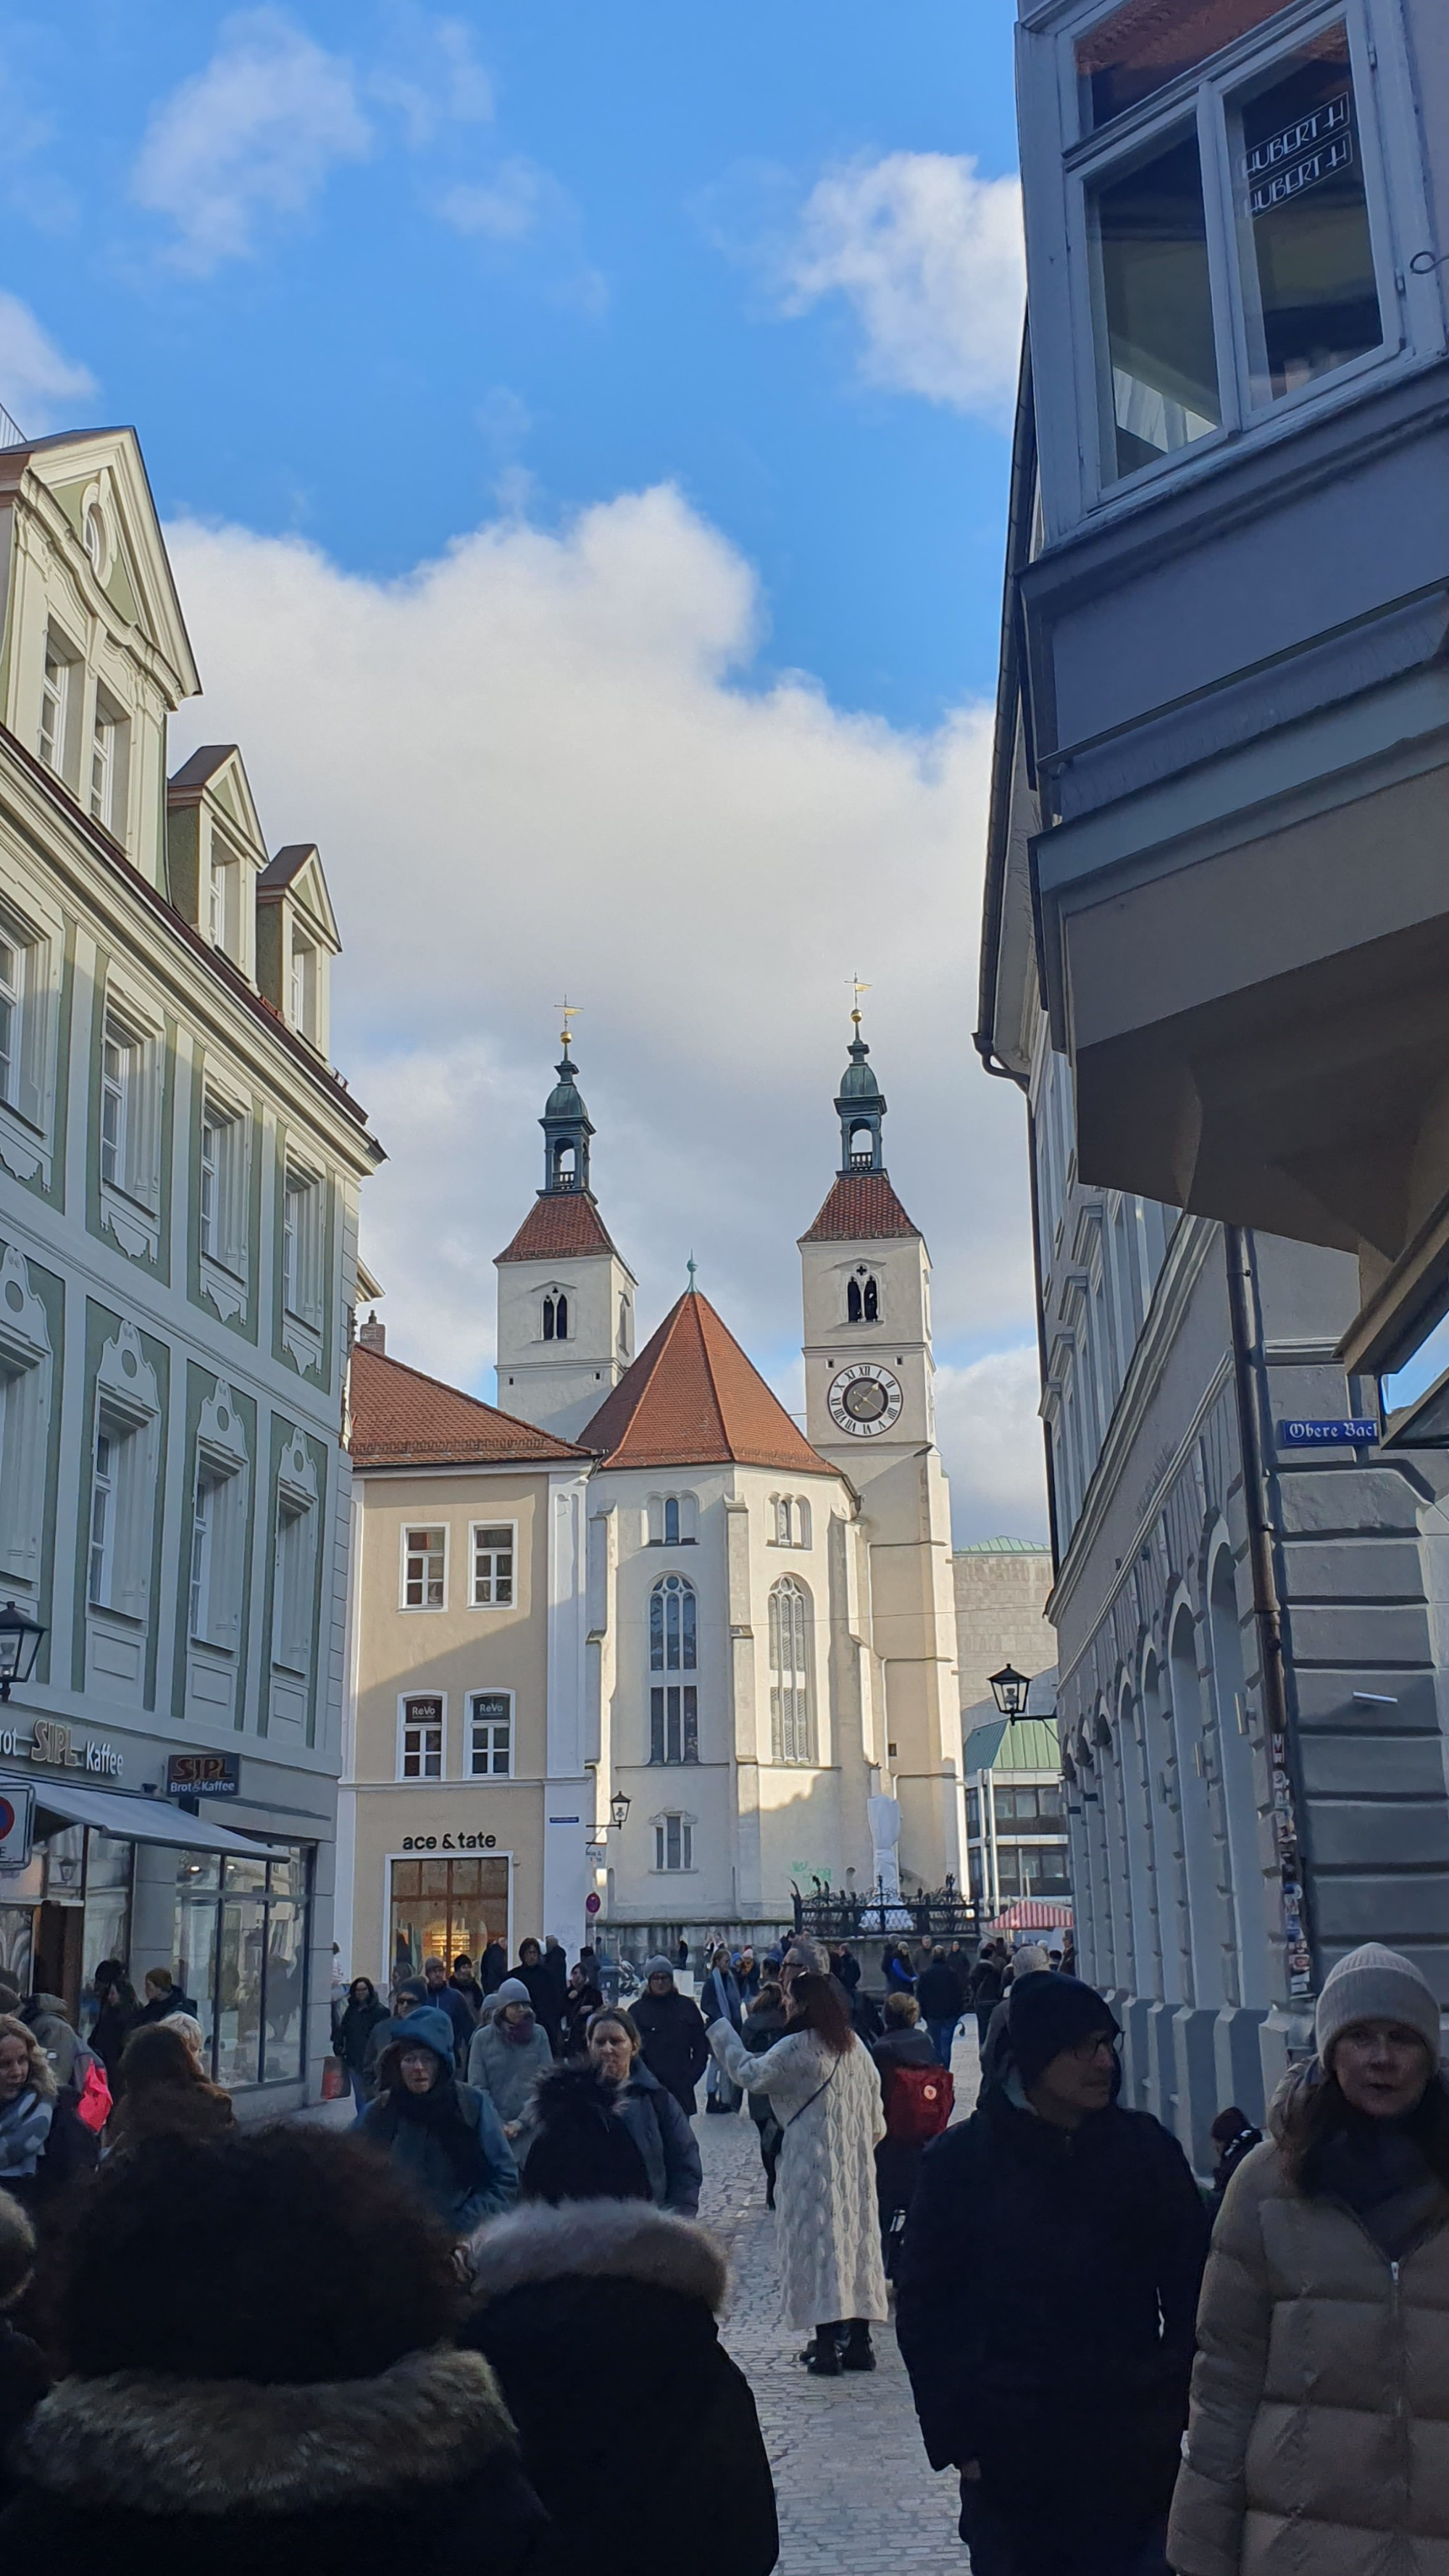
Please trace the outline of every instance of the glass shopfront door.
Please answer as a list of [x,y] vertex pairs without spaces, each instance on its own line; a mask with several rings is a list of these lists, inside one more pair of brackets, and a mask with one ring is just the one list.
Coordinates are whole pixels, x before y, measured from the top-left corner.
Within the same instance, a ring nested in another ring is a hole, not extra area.
[[507,1858],[455,1859],[429,1857],[422,1860],[394,1860],[391,1865],[387,1974],[392,1982],[421,1974],[426,1959],[437,1956],[451,1967],[454,1957],[464,1952],[476,1962],[491,1940],[509,1943],[509,1862]]

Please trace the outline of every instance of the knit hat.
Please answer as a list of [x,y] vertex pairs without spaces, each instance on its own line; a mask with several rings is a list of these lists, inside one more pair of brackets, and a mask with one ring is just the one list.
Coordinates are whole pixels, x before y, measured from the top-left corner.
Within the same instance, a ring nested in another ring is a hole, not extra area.
[[1423,2038],[1435,2065],[1442,2055],[1440,2007],[1424,1974],[1408,1958],[1380,1944],[1368,1943],[1347,1954],[1335,1964],[1325,1981],[1315,2013],[1315,2040],[1319,2058],[1327,2063],[1334,2042],[1352,2023],[1368,2020],[1394,2021],[1414,2030]]
[[508,2005],[532,2005],[532,1998],[529,1988],[520,1978],[508,1977],[501,1982],[496,1994],[496,2006],[499,2010]]
[[1013,1983],[1008,1999],[1007,2036],[1009,2050],[1024,2088],[1029,2090],[1056,2056],[1098,2033],[1120,2037],[1120,2028],[1106,2003],[1096,1991],[1079,1979],[1043,1969],[1026,1974]]
[[392,2035],[405,2047],[425,2046],[439,2056],[450,2071],[454,2062],[456,2044],[453,2023],[446,2011],[440,2007],[417,2007],[401,2020],[392,2023]]
[[675,1972],[673,1962],[660,1953],[646,1960],[645,1967],[646,1978],[658,1975],[673,1978]]

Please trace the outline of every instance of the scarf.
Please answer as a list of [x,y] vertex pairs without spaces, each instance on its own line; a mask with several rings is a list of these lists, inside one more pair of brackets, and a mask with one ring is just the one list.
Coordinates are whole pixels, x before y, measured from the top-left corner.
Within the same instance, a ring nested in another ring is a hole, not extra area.
[[513,2021],[500,2020],[499,2026],[505,2038],[510,2044],[520,2047],[527,2045],[532,2040],[536,2026],[535,2014],[531,2007],[520,2009],[518,2019]]
[[26,2088],[8,2107],[0,2111],[0,2179],[8,2180],[33,2176],[47,2141],[54,2113],[54,2101],[40,2098],[34,2090]]
[[1339,2129],[1326,2139],[1314,2160],[1313,2189],[1337,2200],[1351,2211],[1390,2261],[1397,2261],[1421,2239],[1443,2207],[1446,2196],[1407,2124],[1364,2116]]

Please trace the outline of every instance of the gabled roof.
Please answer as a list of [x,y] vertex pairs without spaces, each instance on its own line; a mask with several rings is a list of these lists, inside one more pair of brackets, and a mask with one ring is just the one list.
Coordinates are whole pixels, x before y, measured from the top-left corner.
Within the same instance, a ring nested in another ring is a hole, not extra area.
[[496,1259],[497,1264],[616,1253],[591,1192],[579,1191],[540,1194],[512,1241]]
[[317,845],[313,844],[286,845],[273,856],[256,881],[258,902],[277,902],[290,892],[336,954],[340,952],[340,938]]
[[266,842],[238,745],[230,744],[200,746],[167,782],[168,810],[199,805],[209,796],[233,827],[250,841],[258,860],[265,863]]
[[903,1208],[885,1171],[839,1174],[819,1214],[800,1242],[843,1241],[919,1237],[919,1231]]
[[533,1465],[587,1460],[589,1452],[555,1437],[358,1342],[351,1352],[349,1403],[351,1422],[350,1454],[357,1469],[434,1465]]
[[810,1445],[702,1294],[687,1289],[581,1435],[612,1466],[681,1466],[728,1463],[766,1467],[792,1473],[838,1473]]
[[109,477],[109,495],[135,615],[132,619],[167,665],[174,681],[173,705],[199,692],[200,684],[172,571],[135,429],[123,426],[55,432],[0,452],[0,494],[15,487],[28,469],[64,508],[63,494],[105,472]]

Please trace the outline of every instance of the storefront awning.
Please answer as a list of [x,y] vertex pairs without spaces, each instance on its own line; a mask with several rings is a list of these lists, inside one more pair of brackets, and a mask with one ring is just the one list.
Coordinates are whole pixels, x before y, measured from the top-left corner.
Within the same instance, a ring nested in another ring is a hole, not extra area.
[[69,1824],[94,1826],[115,1837],[200,1851],[281,1859],[290,1854],[214,1821],[207,1815],[190,1816],[156,1799],[76,1786],[47,1777],[0,1773],[0,1787],[14,1783],[35,1790],[38,1828],[45,1814]]

